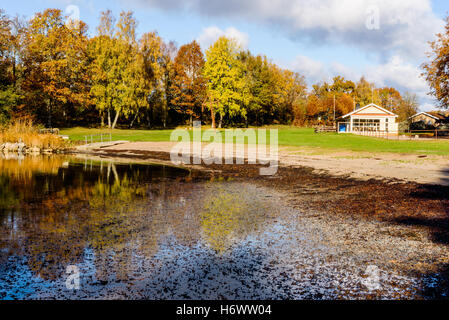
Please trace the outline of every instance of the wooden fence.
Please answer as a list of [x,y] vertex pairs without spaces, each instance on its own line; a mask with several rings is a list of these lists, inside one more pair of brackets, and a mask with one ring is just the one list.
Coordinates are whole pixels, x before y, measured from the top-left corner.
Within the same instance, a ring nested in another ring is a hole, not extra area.
[[326,132],[337,132],[337,131],[336,127],[332,126],[318,126],[320,127],[315,127],[315,133]]

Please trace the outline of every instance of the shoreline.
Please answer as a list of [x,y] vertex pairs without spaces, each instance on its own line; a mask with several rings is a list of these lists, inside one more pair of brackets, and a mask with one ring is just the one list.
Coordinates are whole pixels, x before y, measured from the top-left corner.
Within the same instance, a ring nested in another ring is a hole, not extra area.
[[[197,172],[205,172],[210,180],[219,179],[226,181],[242,181],[266,186],[282,192],[289,200],[293,207],[302,207],[306,204],[307,210],[325,211],[334,214],[372,219],[396,223],[420,226],[438,234],[438,238],[445,243],[449,244],[449,186],[438,183],[423,183],[390,177],[365,175],[362,177],[345,173],[334,174],[329,170],[318,170],[312,166],[286,164],[281,161],[277,173],[272,176],[261,176],[259,172],[260,164],[245,164],[177,165]],[[104,148],[76,154],[82,157],[95,157],[122,162],[150,163],[175,166],[170,160],[169,152],[123,149],[127,145],[122,145],[122,149],[111,148]]]
[[[381,181],[388,180],[426,184],[449,186],[449,157],[433,155],[429,156],[410,154],[376,153],[345,151],[333,151],[317,149],[284,147],[279,146],[279,167],[310,167],[317,173],[325,173],[337,177],[348,177],[360,180],[376,179]],[[90,147],[83,146],[75,149],[75,153],[96,155],[100,156],[105,155],[119,157],[141,158],[143,160],[153,159],[158,161],[163,160],[171,164],[169,154],[176,142],[130,142],[120,141],[112,144],[96,144]],[[235,150],[233,156],[247,159],[248,155],[257,153],[256,147],[245,145],[243,154]],[[182,165],[193,168],[204,169],[210,166],[202,165]]]

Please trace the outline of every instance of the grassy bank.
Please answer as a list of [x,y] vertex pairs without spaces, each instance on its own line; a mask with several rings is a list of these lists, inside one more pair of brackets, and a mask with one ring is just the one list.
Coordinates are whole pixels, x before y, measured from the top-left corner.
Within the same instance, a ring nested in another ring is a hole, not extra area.
[[425,141],[401,140],[377,138],[350,134],[324,133],[315,134],[313,129],[299,128],[285,128],[279,131],[279,145],[305,147],[316,147],[329,150],[342,150],[372,152],[383,152],[402,153],[423,154],[449,155],[449,140],[431,140]]
[[[316,148],[323,151],[342,150],[366,152],[386,152],[401,153],[424,154],[449,155],[449,140],[437,140],[419,141],[409,140],[403,141],[391,139],[391,140],[347,134],[325,133],[316,134],[313,129],[307,128],[286,127],[279,127],[279,146],[286,146]],[[170,141],[170,135],[173,130],[126,130],[116,129],[111,131],[113,140],[140,141]],[[78,141],[83,141],[86,135],[105,133],[109,133],[109,130],[78,128],[62,129],[61,134],[68,135],[71,140]]]
[[133,142],[138,141],[170,141],[170,135],[172,130],[139,130],[131,129],[115,129],[111,130],[107,129],[93,129],[78,127],[74,127],[76,128],[63,129],[59,132],[63,135],[69,136],[69,139],[73,141],[85,141],[85,136],[89,136],[90,140],[90,135],[105,134],[111,133],[113,140],[124,140]]
[[17,121],[7,126],[0,128],[0,145],[4,143],[16,143],[21,142],[25,144],[27,148],[34,147],[41,149],[65,149],[67,146],[67,142],[60,137],[56,135],[52,134],[40,134],[38,128],[34,126],[31,122],[27,121]]

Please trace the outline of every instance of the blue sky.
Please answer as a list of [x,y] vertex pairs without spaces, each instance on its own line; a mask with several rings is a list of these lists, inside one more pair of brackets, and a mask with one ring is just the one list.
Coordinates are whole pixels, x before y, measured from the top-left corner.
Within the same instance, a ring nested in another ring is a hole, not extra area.
[[430,90],[421,75],[420,65],[426,61],[427,42],[434,39],[435,33],[443,31],[443,19],[449,9],[449,4],[444,0],[323,0],[319,1],[311,0],[183,0],[111,0],[24,0],[20,1],[5,1],[1,6],[10,15],[20,14],[30,18],[35,13],[50,7],[64,9],[68,15],[79,9],[79,18],[89,24],[89,33],[94,34],[100,12],[109,8],[118,16],[121,10],[133,10],[139,23],[138,33],[156,30],[166,40],[174,40],[179,46],[194,39],[198,40],[204,49],[218,37],[223,34],[237,38],[241,45],[249,49],[255,54],[264,54],[280,65],[299,72],[306,76],[309,84],[330,79],[338,74],[355,81],[363,75],[378,86],[394,86],[402,92],[409,91],[418,95],[422,110],[433,109],[434,101],[426,93]]

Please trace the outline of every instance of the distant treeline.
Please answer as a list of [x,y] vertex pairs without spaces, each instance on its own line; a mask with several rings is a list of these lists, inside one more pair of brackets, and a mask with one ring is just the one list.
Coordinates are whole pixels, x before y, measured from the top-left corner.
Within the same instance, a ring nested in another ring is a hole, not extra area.
[[193,41],[178,48],[174,42],[165,42],[155,31],[142,34],[138,39],[136,35],[137,22],[131,12],[122,12],[117,21],[111,11],[102,12],[95,36],[91,37],[87,35],[87,26],[83,21],[70,21],[58,9],[48,9],[41,13],[37,13],[29,20],[10,17],[0,10],[0,123],[5,123],[14,118],[28,118],[47,126],[67,127],[77,125],[91,126],[162,127],[191,124],[194,119],[218,126],[238,126],[280,124],[310,125],[332,123],[334,118],[342,115],[353,110],[356,105],[363,105],[374,102],[399,114],[402,121],[417,110],[416,96],[407,94],[403,97],[395,88],[377,88],[362,78],[356,83],[339,76],[334,78],[332,83],[318,83],[309,90],[304,77],[296,72],[280,68],[265,56],[254,55],[247,50],[241,50],[234,39],[221,37],[203,53],[198,43]]

